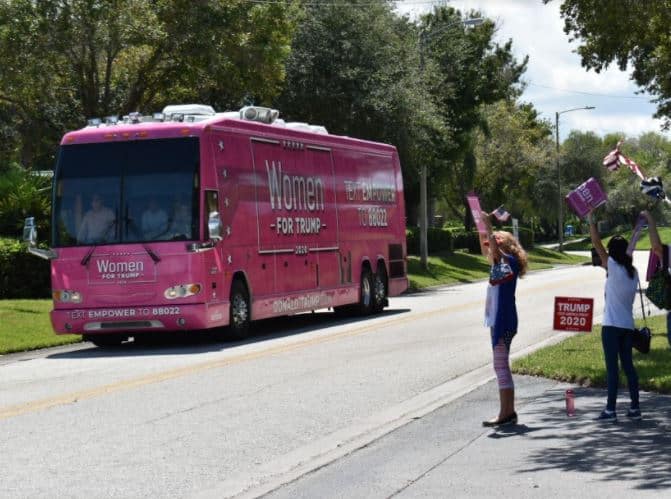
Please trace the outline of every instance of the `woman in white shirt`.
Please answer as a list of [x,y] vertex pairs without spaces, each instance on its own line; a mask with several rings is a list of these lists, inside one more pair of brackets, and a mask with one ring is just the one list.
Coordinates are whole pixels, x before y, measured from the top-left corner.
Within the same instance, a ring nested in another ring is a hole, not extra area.
[[608,251],[604,248],[591,212],[589,216],[590,232],[592,243],[601,260],[601,264],[607,271],[605,290],[605,307],[601,335],[607,374],[607,386],[608,394],[606,407],[596,420],[617,422],[616,401],[619,382],[619,371],[618,356],[627,378],[631,400],[631,404],[626,416],[631,419],[640,419],[638,375],[633,363],[632,350],[632,335],[634,327],[633,304],[639,280],[637,271],[632,262],[632,257],[627,253],[628,241],[620,235],[613,236],[608,243]]

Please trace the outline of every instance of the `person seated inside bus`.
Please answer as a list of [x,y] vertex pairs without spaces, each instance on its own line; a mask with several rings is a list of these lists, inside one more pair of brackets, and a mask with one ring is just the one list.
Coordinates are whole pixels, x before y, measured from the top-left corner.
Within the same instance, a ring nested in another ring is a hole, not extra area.
[[98,194],[94,193],[91,197],[91,209],[87,211],[83,218],[77,234],[77,239],[79,243],[97,243],[104,242],[114,236],[115,215],[111,209],[105,206],[102,197]]
[[191,238],[192,227],[191,226],[191,210],[189,206],[181,200],[178,200],[174,206],[172,219],[170,225],[169,233],[171,239],[185,240]]
[[141,227],[145,240],[167,239],[168,234],[168,217],[166,212],[159,205],[156,198],[151,198],[147,209],[143,212],[141,220]]

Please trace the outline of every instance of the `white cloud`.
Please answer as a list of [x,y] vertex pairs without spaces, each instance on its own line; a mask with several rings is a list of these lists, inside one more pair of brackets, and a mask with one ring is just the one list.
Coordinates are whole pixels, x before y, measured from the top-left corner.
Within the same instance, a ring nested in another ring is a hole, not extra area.
[[595,106],[596,110],[571,112],[561,115],[560,136],[565,138],[571,129],[591,130],[600,135],[620,131],[635,136],[647,131],[660,132],[661,120],[654,120],[655,105],[649,102],[651,97],[634,93],[639,89],[630,79],[629,74],[612,66],[601,73],[589,72],[581,66],[580,58],[574,51],[578,44],[569,42],[569,38],[563,31],[563,21],[559,14],[561,0],[555,0],[546,5],[540,0],[458,0],[446,2],[421,2],[411,0],[398,2],[399,10],[412,16],[432,10],[434,4],[445,3],[463,12],[477,10],[497,22],[497,38],[500,43],[513,39],[513,51],[519,61],[528,54],[529,58],[528,68],[523,78],[529,85],[520,100],[532,103],[545,119],[555,122],[555,112],[585,106]]

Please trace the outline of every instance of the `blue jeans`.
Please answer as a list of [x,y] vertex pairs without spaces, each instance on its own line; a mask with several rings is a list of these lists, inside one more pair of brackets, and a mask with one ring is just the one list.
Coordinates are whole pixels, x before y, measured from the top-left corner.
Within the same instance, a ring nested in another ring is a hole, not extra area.
[[633,364],[632,351],[632,343],[631,330],[610,326],[603,326],[601,335],[607,373],[607,387],[608,392],[607,403],[607,410],[615,412],[617,395],[619,383],[619,369],[618,356],[627,378],[631,401],[631,409],[639,409],[639,393],[638,376]]

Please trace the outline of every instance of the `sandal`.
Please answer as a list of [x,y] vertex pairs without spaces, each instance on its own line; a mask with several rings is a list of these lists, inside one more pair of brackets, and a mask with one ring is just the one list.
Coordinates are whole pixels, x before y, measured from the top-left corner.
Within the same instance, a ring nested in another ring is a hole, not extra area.
[[493,427],[509,425],[513,425],[517,423],[517,415],[515,411],[513,413],[506,417],[502,419],[497,418],[493,420],[483,421],[482,424],[485,427]]

